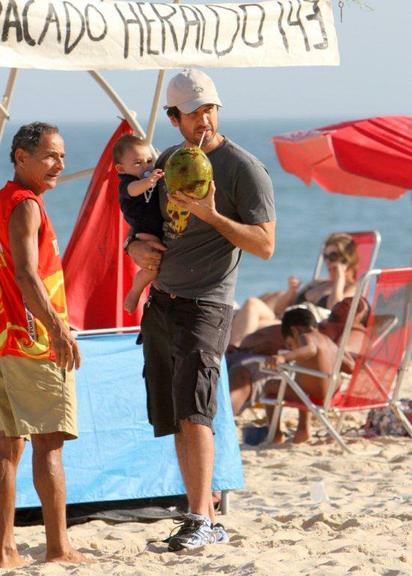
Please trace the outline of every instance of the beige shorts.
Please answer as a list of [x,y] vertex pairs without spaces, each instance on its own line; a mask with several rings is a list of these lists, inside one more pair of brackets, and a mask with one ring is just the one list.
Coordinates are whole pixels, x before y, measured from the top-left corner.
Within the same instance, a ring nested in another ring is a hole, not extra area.
[[70,439],[76,438],[78,434],[77,427],[75,381],[74,370],[70,372],[57,367],[54,362],[47,360],[37,360],[11,356],[0,357],[0,431],[4,432],[7,437],[58,432],[63,432]]

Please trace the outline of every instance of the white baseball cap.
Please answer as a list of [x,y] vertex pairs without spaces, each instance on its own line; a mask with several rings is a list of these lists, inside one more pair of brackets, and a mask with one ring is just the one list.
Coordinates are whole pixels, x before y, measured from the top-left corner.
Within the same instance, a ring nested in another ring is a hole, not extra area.
[[222,105],[215,86],[211,78],[205,73],[195,69],[187,69],[173,77],[170,81],[167,88],[167,104],[164,109],[176,107],[185,114],[189,114],[201,106],[208,104]]

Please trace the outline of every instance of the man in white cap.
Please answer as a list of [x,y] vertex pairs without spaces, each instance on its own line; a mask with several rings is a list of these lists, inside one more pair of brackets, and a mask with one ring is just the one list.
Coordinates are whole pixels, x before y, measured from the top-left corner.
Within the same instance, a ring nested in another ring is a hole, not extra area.
[[169,550],[192,549],[213,543],[228,542],[228,537],[222,525],[215,524],[211,489],[214,455],[213,420],[216,410],[216,389],[222,356],[228,343],[237,270],[242,249],[267,260],[272,256],[275,242],[275,216],[272,184],[265,168],[257,159],[218,132],[218,109],[222,104],[213,82],[205,73],[197,70],[186,70],[170,79],[167,91],[167,113],[173,126],[179,129],[184,139],[183,143],[168,149],[160,156],[156,167],[163,168],[168,157],[180,146],[201,146],[212,164],[214,176],[207,197],[201,200],[192,198],[180,191],[169,197],[163,178],[158,184],[160,208],[165,221],[163,241],[167,251],[161,252],[131,234],[127,251],[142,268],[160,270],[143,314],[142,325],[149,420],[157,437],[174,433],[177,453],[190,507],[179,531],[169,538]]

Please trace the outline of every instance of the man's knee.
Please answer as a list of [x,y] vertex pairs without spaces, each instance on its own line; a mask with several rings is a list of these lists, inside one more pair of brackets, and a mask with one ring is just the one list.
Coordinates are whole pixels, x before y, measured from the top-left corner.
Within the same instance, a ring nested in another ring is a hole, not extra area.
[[19,437],[7,437],[4,432],[0,431],[0,460],[8,460],[12,465],[17,466],[24,449],[24,442],[23,438]]
[[54,432],[56,433],[34,434],[31,437],[34,456],[38,455],[54,453],[59,453],[62,449],[64,442],[65,437],[64,433],[60,432]]
[[258,298],[254,297],[250,297],[245,301],[244,306],[244,308],[248,310],[256,308],[261,302]]

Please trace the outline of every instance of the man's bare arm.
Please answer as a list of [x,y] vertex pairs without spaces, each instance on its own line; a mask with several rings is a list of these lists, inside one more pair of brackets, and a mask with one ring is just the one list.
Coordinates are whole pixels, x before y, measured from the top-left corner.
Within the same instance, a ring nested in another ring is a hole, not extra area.
[[239,347],[242,351],[243,350],[258,354],[276,354],[280,348],[284,348],[285,346],[281,333],[281,329],[280,324],[274,324],[258,329],[252,333],[247,335],[242,341]]
[[231,243],[239,248],[264,259],[269,259],[273,254],[275,246],[275,223],[274,221],[251,225],[237,222],[217,212],[214,199],[215,191],[215,186],[213,181],[210,186],[208,195],[202,199],[195,199],[188,196],[181,192],[176,192],[170,199],[178,205],[188,210],[199,218],[212,226]]
[[240,223],[232,220],[216,212],[216,217],[210,223],[215,229],[231,243],[239,248],[263,259],[269,259],[273,254],[275,246],[275,221],[251,225]]
[[291,361],[305,361],[315,357],[318,351],[317,347],[314,343],[307,341],[307,343],[300,347],[295,349],[284,353],[283,355],[286,361],[290,362]]
[[11,215],[8,228],[10,245],[15,271],[15,278],[26,305],[33,315],[43,323],[50,335],[52,348],[56,355],[56,364],[60,367],[65,367],[71,370],[73,366],[80,367],[80,355],[77,345],[70,332],[53,308],[44,285],[37,272],[39,255],[38,250],[38,237],[41,221],[39,205],[33,200],[25,200],[16,206]]
[[267,369],[274,370],[280,365],[286,362],[290,362],[294,361],[298,362],[303,362],[315,357],[318,353],[318,349],[316,345],[312,342],[303,337],[301,337],[303,344],[296,349],[283,352],[281,354],[277,354],[273,356],[269,356],[265,361],[265,366]]

